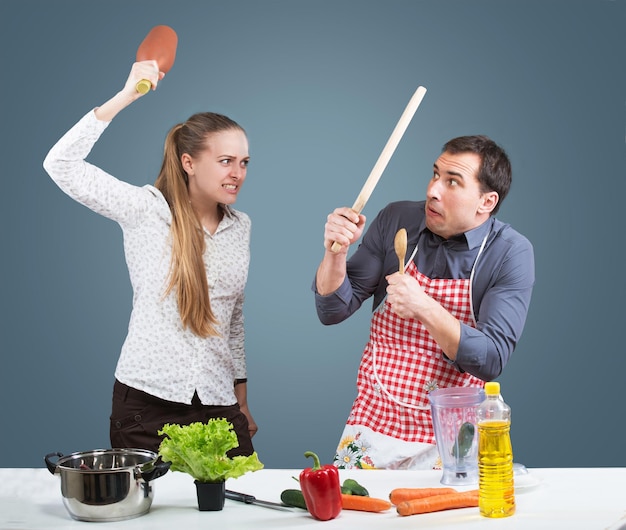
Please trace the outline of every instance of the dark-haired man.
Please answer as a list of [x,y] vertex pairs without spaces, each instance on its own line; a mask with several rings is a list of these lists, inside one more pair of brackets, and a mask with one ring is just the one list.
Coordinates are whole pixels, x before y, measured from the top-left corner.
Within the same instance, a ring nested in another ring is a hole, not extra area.
[[[436,467],[438,459],[427,393],[437,388],[457,386],[480,386],[501,374],[523,331],[534,282],[534,255],[531,243],[514,229],[494,217],[511,185],[511,162],[503,149],[486,136],[464,136],[447,141],[433,166],[433,174],[427,188],[425,201],[402,201],[389,204],[378,213],[353,255],[347,260],[348,248],[363,235],[366,218],[347,207],[338,208],[328,216],[324,233],[325,252],[313,286],[318,317],[323,324],[337,324],[352,315],[368,297],[373,297],[373,312],[369,339],[362,356],[357,379],[358,392],[334,458],[338,467],[426,469]],[[395,234],[404,227],[408,234],[407,266],[401,275],[394,247]],[[342,247],[336,253],[331,250],[334,241]]]

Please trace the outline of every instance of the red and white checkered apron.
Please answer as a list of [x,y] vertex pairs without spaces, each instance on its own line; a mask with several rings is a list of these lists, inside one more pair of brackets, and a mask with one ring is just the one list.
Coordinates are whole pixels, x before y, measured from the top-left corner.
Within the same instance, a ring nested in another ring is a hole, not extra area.
[[[485,386],[483,381],[467,373],[462,373],[443,359],[441,350],[419,320],[399,318],[391,309],[386,300],[384,306],[375,312],[372,319],[369,340],[362,357],[357,380],[358,394],[346,425],[362,425],[384,435],[408,442],[435,443],[429,402],[427,395],[429,391],[439,388],[458,386]],[[471,304],[471,279],[432,279],[419,272],[411,259],[405,272],[416,278],[426,293],[438,302],[462,323],[475,327]]]

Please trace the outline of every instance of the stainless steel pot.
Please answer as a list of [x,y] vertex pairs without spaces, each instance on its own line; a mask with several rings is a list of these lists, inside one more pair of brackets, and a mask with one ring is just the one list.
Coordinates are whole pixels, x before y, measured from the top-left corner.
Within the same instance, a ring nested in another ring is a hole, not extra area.
[[153,487],[151,481],[163,475],[168,471],[170,464],[158,461],[158,455],[151,451],[140,449],[101,449],[87,452],[73,453],[65,456],[61,453],[49,453],[44,459],[47,467],[52,474],[59,474],[61,479],[61,490],[64,504],[72,518],[83,521],[117,521],[137,517],[149,511],[153,497]]

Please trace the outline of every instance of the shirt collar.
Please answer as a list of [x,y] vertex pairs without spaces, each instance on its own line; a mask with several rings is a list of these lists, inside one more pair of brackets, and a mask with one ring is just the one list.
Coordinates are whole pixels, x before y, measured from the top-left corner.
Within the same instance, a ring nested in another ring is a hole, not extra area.
[[[490,232],[495,218],[491,217],[487,220],[477,227],[458,235],[449,238],[449,240],[456,241],[464,241],[467,245],[468,249],[478,248],[482,243],[486,235]],[[445,239],[430,231],[426,226],[425,217],[421,222],[419,228],[419,232],[420,236],[424,232],[430,234],[435,239],[443,241]]]
[[227,217],[233,219],[234,215],[232,208],[228,205],[227,205],[220,203],[219,206],[222,210],[224,213],[224,217]]
[[203,228],[206,235],[210,237],[214,237],[218,233],[224,230],[234,224],[236,216],[236,212],[228,205],[223,204],[219,202],[218,207],[223,211],[223,216],[217,227],[217,228],[214,234],[210,234],[206,228]]
[[487,235],[490,232],[494,222],[494,218],[490,216],[487,220],[477,227],[468,231],[464,234],[469,248],[472,249],[480,246]]

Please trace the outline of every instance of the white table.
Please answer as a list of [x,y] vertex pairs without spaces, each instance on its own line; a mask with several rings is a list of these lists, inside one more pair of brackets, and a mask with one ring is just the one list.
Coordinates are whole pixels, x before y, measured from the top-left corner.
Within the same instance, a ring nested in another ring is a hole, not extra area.
[[[154,481],[154,499],[149,513],[133,519],[117,522],[93,523],[73,520],[63,505],[59,476],[54,476],[46,469],[0,468],[0,530],[76,529],[92,526],[98,530],[136,529],[140,528],[177,530],[210,529],[272,529],[315,528],[319,530],[350,529],[396,529],[411,528],[462,529],[603,530],[626,529],[626,468],[531,469],[525,481],[519,481],[516,496],[517,510],[514,516],[503,519],[487,519],[480,516],[477,507],[402,517],[394,509],[378,514],[344,510],[337,519],[323,522],[313,519],[306,511],[294,509],[292,513],[227,500],[223,510],[215,512],[200,512],[197,507],[195,486],[191,477],[180,472],[170,472]],[[440,486],[441,471],[341,470],[341,480],[355,478],[369,490],[371,496],[386,498],[393,488]],[[280,491],[298,486],[292,477],[298,475],[300,470],[264,469],[227,482],[228,489],[254,495],[260,499],[280,502]]]

